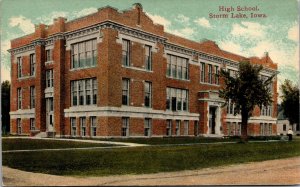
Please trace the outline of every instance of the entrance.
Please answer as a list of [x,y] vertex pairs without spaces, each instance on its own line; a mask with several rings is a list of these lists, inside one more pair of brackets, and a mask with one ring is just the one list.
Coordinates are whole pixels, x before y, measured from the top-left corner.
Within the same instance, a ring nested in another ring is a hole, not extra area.
[[209,134],[215,134],[216,132],[215,128],[216,126],[216,107],[210,107],[209,110]]
[[47,131],[53,132],[54,130],[53,119],[54,121],[53,105],[53,97],[49,97],[51,98],[46,98],[46,119]]

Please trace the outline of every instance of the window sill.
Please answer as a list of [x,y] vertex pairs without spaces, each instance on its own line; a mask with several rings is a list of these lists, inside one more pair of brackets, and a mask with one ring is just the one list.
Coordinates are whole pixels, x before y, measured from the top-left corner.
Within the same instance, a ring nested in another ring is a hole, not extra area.
[[23,80],[33,78],[35,78],[35,73],[34,75],[24,76],[16,78],[19,80]]
[[200,82],[200,84],[207,85],[220,87],[220,84],[215,84],[204,82]]
[[172,77],[166,76],[166,78],[177,80],[181,81],[185,81],[190,82],[190,79],[181,79]]
[[96,68],[98,66],[89,66],[89,67],[75,68],[70,69],[70,71],[76,71],[88,69]]
[[153,70],[149,70],[135,67],[127,66],[122,65],[123,69],[124,68],[135,70],[146,72],[153,73]]
[[46,65],[51,64],[55,63],[54,62],[53,60],[49,61],[46,61],[45,63]]

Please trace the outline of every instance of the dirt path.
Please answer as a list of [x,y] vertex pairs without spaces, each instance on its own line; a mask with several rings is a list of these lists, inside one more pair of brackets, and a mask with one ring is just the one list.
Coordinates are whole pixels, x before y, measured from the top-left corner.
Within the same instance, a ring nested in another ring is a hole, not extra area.
[[3,167],[4,181],[4,185],[15,186],[19,185],[26,186],[34,185],[37,186],[49,185],[53,186],[58,185],[86,185],[84,186],[93,185],[153,185],[194,185],[217,184],[250,184],[254,185],[259,184],[271,184],[275,185],[286,184],[300,184],[300,157],[296,157],[292,158],[252,163],[242,164],[220,167],[185,171],[160,173],[154,174],[132,175],[124,175],[101,177],[88,177],[84,178],[80,177],[68,177],[26,172],[6,167]]

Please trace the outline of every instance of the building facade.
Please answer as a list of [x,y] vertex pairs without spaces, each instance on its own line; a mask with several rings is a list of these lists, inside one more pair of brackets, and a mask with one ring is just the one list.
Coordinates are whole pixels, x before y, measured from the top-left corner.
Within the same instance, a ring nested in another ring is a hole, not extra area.
[[[11,134],[37,134],[42,132],[60,137],[134,137],[177,136],[232,136],[241,134],[241,119],[240,115],[233,116],[234,104],[229,103],[226,107],[222,107],[224,101],[219,97],[218,92],[224,81],[218,76],[221,68],[228,70],[234,76],[238,69],[239,61],[247,60],[254,64],[261,64],[265,67],[261,74],[262,79],[277,73],[277,64],[274,64],[267,54],[261,58],[256,57],[246,58],[220,49],[215,42],[208,40],[196,42],[165,32],[163,26],[155,23],[144,13],[141,4],[134,4],[131,10],[120,11],[111,7],[100,8],[97,12],[78,19],[68,21],[64,18],[60,17],[54,20],[52,25],[36,24],[35,32],[31,34],[11,41],[11,78],[12,82],[11,97]],[[277,98],[277,79],[275,78],[270,88],[273,93],[273,104],[262,108],[256,107],[249,121],[248,134],[255,136],[276,134]]]

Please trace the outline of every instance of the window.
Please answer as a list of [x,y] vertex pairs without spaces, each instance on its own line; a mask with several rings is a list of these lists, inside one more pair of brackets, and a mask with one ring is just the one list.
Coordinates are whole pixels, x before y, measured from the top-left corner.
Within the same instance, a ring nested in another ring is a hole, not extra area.
[[123,117],[122,120],[122,134],[120,135],[125,136],[129,136],[129,118],[127,117]]
[[122,79],[122,104],[125,105],[129,105],[129,88],[130,84],[129,81],[131,80],[127,79]]
[[233,135],[233,132],[231,127],[231,123],[229,122],[226,123],[227,129],[227,134],[228,136]]
[[17,107],[18,109],[22,109],[22,88],[18,88],[17,91]]
[[152,122],[150,118],[145,118],[144,131],[144,136],[146,136],[150,137],[151,135],[151,126]]
[[208,66],[208,83],[212,84],[212,66],[210,63]]
[[286,131],[286,124],[283,124],[283,131]]
[[18,78],[22,77],[22,58],[21,57],[17,57],[17,76]]
[[168,54],[167,59],[167,73],[166,73],[168,77],[181,79],[184,80],[188,80],[188,59],[172,55]]
[[235,105],[231,100],[230,98],[227,104],[227,113],[230,114],[234,114],[235,106]]
[[180,134],[180,120],[176,120],[176,124],[175,133],[178,137]]
[[262,123],[260,123],[260,135],[262,135],[263,137],[264,133],[264,124]]
[[48,88],[53,87],[53,69],[49,69],[51,70],[46,70],[46,87]]
[[71,127],[71,136],[74,137],[75,137],[77,133],[76,130],[77,130],[76,125],[76,118],[75,117],[71,117],[70,119]]
[[19,118],[17,118],[17,134],[20,134],[18,135],[22,134],[22,126],[21,119]]
[[145,82],[144,87],[144,97],[145,97],[144,99],[145,107],[151,107],[152,103],[152,83],[150,82]]
[[205,82],[205,75],[206,77],[205,72],[205,63],[201,62],[201,71],[200,78],[200,82]]
[[184,135],[188,135],[189,133],[189,121],[184,121]]
[[188,90],[172,88],[167,88],[167,93],[166,106],[167,110],[178,111],[188,111]]
[[152,69],[152,57],[151,46],[145,45],[145,69],[151,71]]
[[123,39],[122,42],[122,62],[123,66],[130,66],[130,41],[128,40]]
[[30,130],[33,130],[31,131],[35,130],[35,119],[34,118],[30,118]]
[[36,87],[32,86],[30,88],[30,108],[35,108],[35,88]]
[[72,45],[71,50],[72,58],[71,69],[84,68],[95,67],[97,63],[97,40],[95,39],[91,39],[93,40],[90,40],[78,43]]
[[71,100],[72,106],[83,105],[96,105],[97,103],[97,81],[94,77],[94,79],[85,79],[73,81],[71,81]]
[[215,84],[219,85],[219,67],[217,66],[215,66]]
[[236,135],[241,135],[241,122],[238,122],[237,124],[236,131]]
[[81,132],[81,136],[86,136],[86,118],[84,117],[80,117],[80,124]]
[[171,77],[171,57],[169,54],[167,57],[167,76],[170,77]]
[[52,53],[52,49],[48,49],[47,51],[46,49],[46,62],[52,61],[53,60],[52,56],[53,54]]
[[91,116],[90,119],[90,125],[91,131],[90,132],[91,136],[96,136],[97,134],[97,127],[96,118],[97,120],[96,116]]
[[262,106],[260,109],[262,117],[263,116],[272,116],[272,105],[268,105],[270,106]]
[[36,58],[35,54],[30,54],[30,74],[31,76],[35,74],[35,70]]
[[171,136],[172,134],[172,120],[169,120],[168,118],[166,126],[166,134],[167,136]]
[[273,131],[272,129],[272,125],[273,124],[269,123],[269,135],[272,135]]

